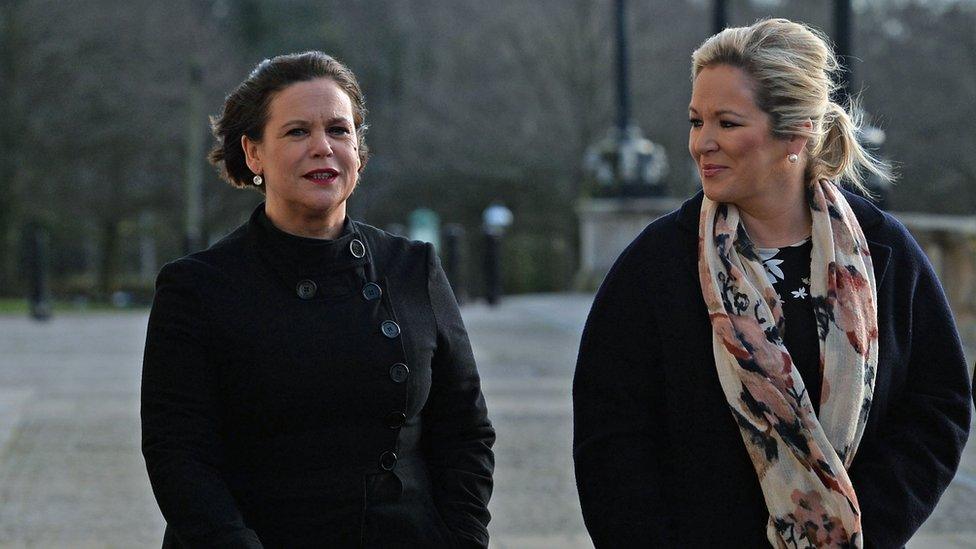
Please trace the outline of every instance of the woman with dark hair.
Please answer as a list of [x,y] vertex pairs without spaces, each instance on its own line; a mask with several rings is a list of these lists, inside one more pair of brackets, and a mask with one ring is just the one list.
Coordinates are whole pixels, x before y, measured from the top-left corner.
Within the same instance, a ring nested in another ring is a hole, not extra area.
[[825,38],[803,25],[776,18],[726,30],[708,39],[693,55],[689,147],[704,189],[674,212],[652,223],[621,255],[598,292],[583,334],[574,384],[575,436],[573,453],[585,523],[597,547],[902,547],[930,514],[955,472],[970,429],[970,382],[959,339],[941,286],[917,243],[896,219],[837,185],[844,179],[858,187],[862,168],[884,177],[887,171],[857,143],[858,124],[843,107],[830,100],[837,63]]
[[217,145],[209,157],[232,185],[258,189],[266,198],[244,225],[208,249],[167,264],[159,274],[145,349],[142,392],[143,451],[154,492],[167,524],[163,547],[487,547],[488,502],[492,488],[494,432],[486,414],[479,378],[457,304],[431,245],[402,239],[346,217],[346,204],[368,159],[364,137],[366,112],[360,87],[350,69],[319,51],[265,59],[226,100],[222,114],[213,121]]

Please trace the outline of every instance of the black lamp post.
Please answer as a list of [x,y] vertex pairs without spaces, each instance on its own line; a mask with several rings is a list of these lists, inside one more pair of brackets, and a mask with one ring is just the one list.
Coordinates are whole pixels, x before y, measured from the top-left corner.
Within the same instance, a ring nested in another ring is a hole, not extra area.
[[588,174],[598,184],[593,193],[601,197],[656,196],[664,194],[664,187],[661,181],[668,170],[664,149],[644,137],[640,129],[632,122],[630,106],[628,43],[626,33],[626,0],[615,0],[616,84],[617,121],[607,137],[591,145],[586,151],[585,164]]
[[[835,100],[843,105],[850,105],[853,94],[854,71],[851,64],[853,47],[852,42],[852,35],[853,17],[851,0],[834,0],[834,31],[835,53],[842,68],[839,88]],[[880,128],[868,122],[861,132],[860,137],[861,144],[873,154],[881,156],[880,149],[885,140],[885,132]],[[873,199],[878,207],[884,209],[890,192],[890,184],[881,178],[872,173],[867,173],[865,179],[865,185],[873,195]],[[868,120],[869,116],[863,113]]]
[[617,127],[622,136],[630,124],[630,119],[628,59],[628,48],[626,32],[626,0],[615,0],[616,59],[617,93]]
[[714,0],[713,5],[713,33],[717,34],[726,28],[728,24],[728,13],[726,0]]
[[835,34],[834,38],[836,55],[843,68],[841,75],[841,85],[838,91],[838,100],[844,104],[849,100],[852,89],[852,68],[850,64],[852,48],[851,40],[852,28],[851,0],[834,0],[834,8],[833,17]]

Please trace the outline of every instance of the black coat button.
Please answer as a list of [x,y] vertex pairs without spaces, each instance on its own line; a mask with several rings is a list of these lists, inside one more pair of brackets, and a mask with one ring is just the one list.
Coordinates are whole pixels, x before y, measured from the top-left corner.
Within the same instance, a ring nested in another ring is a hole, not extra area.
[[406,418],[405,414],[403,412],[395,411],[388,414],[386,421],[387,426],[392,429],[396,429],[401,427],[404,425]]
[[307,300],[313,298],[317,289],[315,282],[307,279],[299,281],[296,287],[296,294],[302,299]]
[[371,301],[379,298],[382,294],[382,290],[379,285],[371,282],[364,285],[362,291],[362,295],[367,301]]
[[382,469],[386,471],[390,471],[393,470],[398,460],[397,454],[393,451],[386,451],[381,454],[379,461],[379,464]]
[[381,330],[384,336],[393,339],[400,335],[400,328],[397,323],[391,320],[385,320],[381,325]]
[[406,381],[409,376],[409,368],[405,364],[401,363],[397,363],[391,366],[389,374],[393,382],[398,384]]
[[353,239],[349,245],[350,253],[356,258],[362,258],[365,254],[366,249],[363,243],[358,239]]

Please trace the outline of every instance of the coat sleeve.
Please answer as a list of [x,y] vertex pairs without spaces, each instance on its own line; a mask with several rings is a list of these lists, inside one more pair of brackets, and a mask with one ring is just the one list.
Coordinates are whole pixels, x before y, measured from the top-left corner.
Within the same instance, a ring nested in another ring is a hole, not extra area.
[[905,234],[907,251],[901,250],[907,260],[896,267],[902,272],[915,273],[911,286],[899,291],[911,296],[910,300],[896,298],[896,302],[907,302],[904,311],[892,311],[893,318],[910,323],[901,333],[910,334],[910,341],[898,343],[907,365],[879,364],[879,368],[906,368],[903,389],[889,398],[888,412],[871,444],[860,448],[849,473],[859,501],[866,548],[903,547],[933,510],[955,473],[968,436],[971,410],[971,388],[960,340],[945,296],[936,276],[921,250],[911,237]]
[[480,388],[480,381],[468,337],[460,315],[457,302],[432,246],[427,245],[429,297],[437,326],[437,340],[431,366],[432,373],[431,390],[422,415],[423,426],[422,441],[432,479],[434,501],[440,514],[462,547],[488,547],[487,525],[491,517],[487,508],[493,486],[494,455],[491,449],[495,439],[495,432],[487,416],[486,404]]
[[607,276],[596,296],[584,328],[573,382],[574,426],[573,450],[577,485],[585,524],[596,547],[674,547],[669,516],[662,493],[662,452],[659,448],[665,439],[666,416],[662,374],[655,366],[660,347],[657,328],[647,296],[653,284],[644,273],[634,243],[623,253]]
[[233,498],[220,473],[222,451],[218,433],[218,417],[215,392],[216,378],[212,363],[208,360],[205,341],[209,336],[205,313],[187,266],[190,260],[183,260],[164,266],[157,279],[155,297],[149,320],[143,367],[141,401],[142,447],[152,488],[168,527],[184,547],[258,548],[262,546],[255,533],[247,528]]

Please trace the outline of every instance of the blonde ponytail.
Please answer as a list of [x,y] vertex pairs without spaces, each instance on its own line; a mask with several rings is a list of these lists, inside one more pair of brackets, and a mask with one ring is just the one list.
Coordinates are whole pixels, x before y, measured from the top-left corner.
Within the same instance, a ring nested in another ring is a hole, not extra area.
[[845,181],[865,195],[871,194],[864,184],[864,171],[872,173],[886,181],[893,180],[889,166],[874,156],[860,144],[858,135],[863,125],[861,111],[853,101],[850,113],[842,106],[830,100],[823,118],[822,140],[811,150],[811,163],[808,169],[809,181],[824,179],[839,181]]

